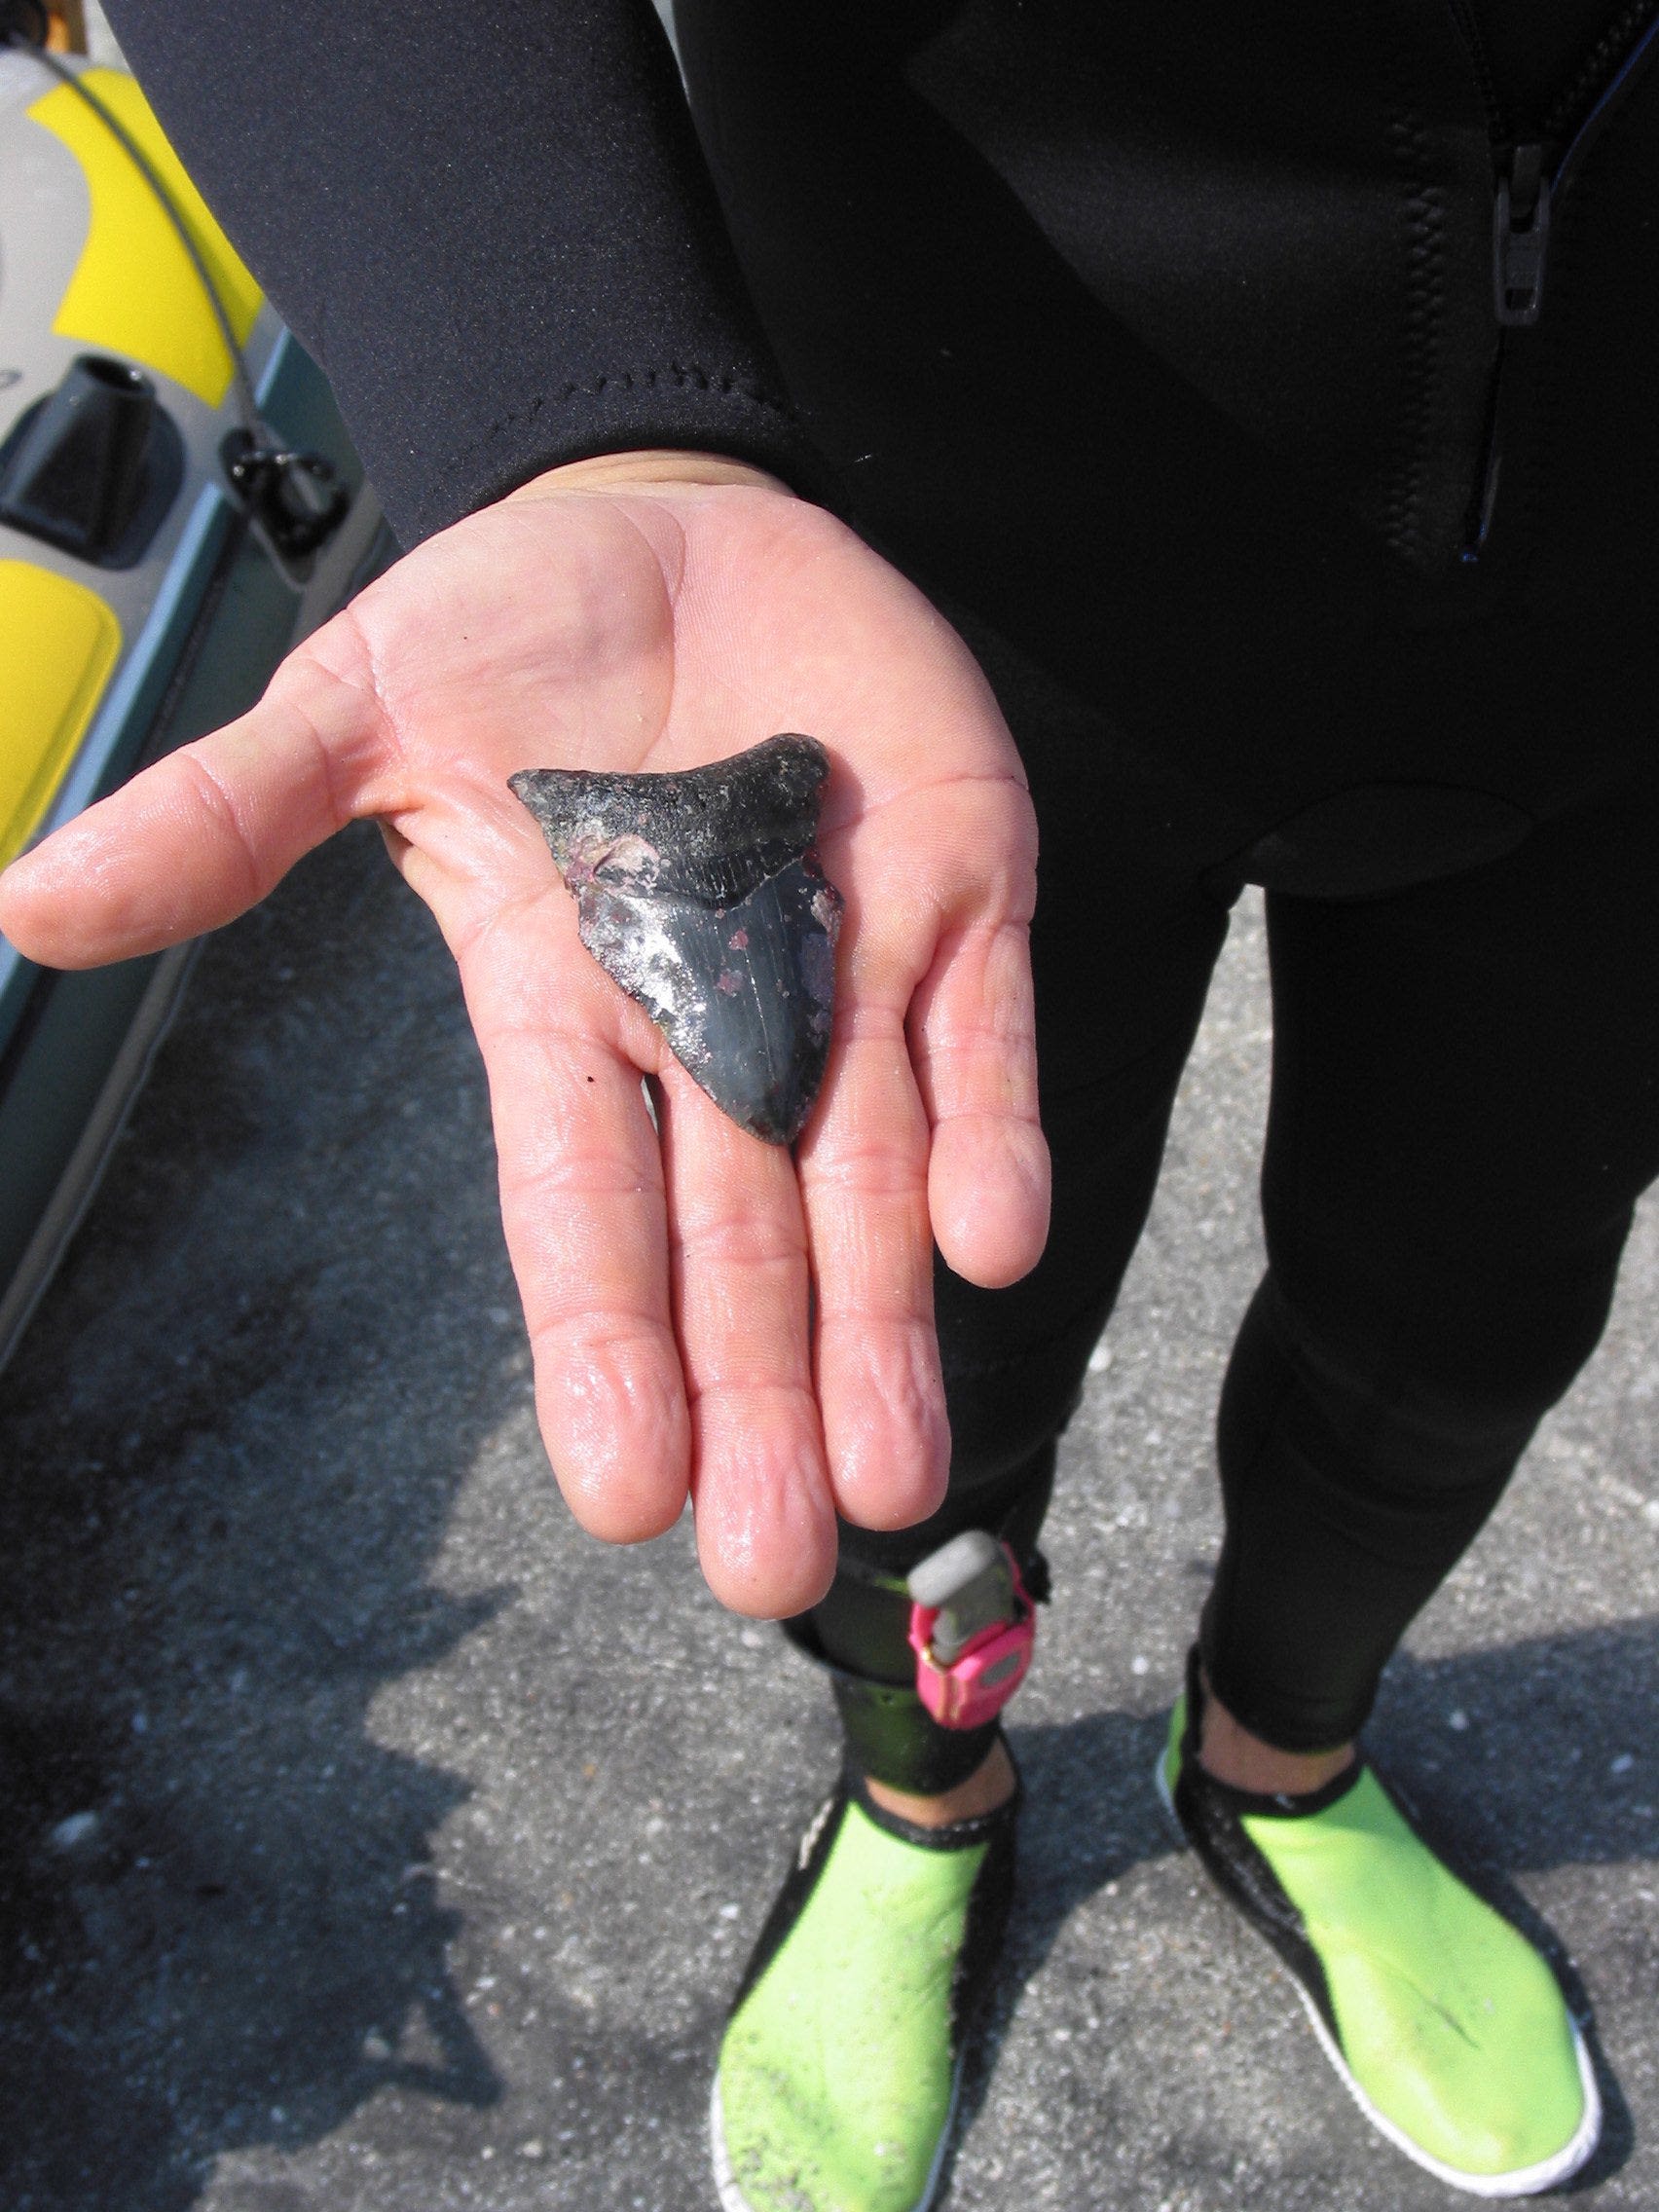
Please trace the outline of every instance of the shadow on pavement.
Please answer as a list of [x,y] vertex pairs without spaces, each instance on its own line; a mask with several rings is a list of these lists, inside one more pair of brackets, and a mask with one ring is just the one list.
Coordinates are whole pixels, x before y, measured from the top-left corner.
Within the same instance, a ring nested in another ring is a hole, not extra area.
[[[501,1590],[455,1598],[427,1585],[460,1485],[481,1442],[523,1387],[491,1300],[509,1302],[480,1084],[456,1096],[469,1066],[447,967],[368,833],[337,841],[269,906],[212,946],[84,1235],[5,1381],[0,1422],[0,2202],[14,2212],[173,2212],[197,2199],[216,2153],[239,2145],[313,2143],[385,2083],[479,2108],[500,2093],[445,1964],[461,1917],[435,1900],[429,1839],[468,1792],[458,1773],[375,1742],[368,1709],[386,1683],[437,1662],[506,1601]],[[406,995],[363,1004],[402,938],[409,956]],[[447,1300],[449,1341],[431,1357],[422,1344]]]

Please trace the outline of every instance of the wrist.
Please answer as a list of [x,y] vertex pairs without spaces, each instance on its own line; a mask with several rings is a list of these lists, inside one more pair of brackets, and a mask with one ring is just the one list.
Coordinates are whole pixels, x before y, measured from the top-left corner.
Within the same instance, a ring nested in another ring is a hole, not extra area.
[[641,449],[594,456],[548,469],[506,496],[507,501],[535,499],[572,491],[606,491],[633,486],[677,485],[745,486],[796,497],[787,484],[756,465],[719,454],[683,449]]

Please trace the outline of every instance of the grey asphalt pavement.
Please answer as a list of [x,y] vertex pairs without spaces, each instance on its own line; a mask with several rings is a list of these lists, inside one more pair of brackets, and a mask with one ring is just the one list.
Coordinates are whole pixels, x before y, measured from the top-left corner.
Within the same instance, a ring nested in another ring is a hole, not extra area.
[[[485,1092],[446,954],[364,830],[309,861],[266,907],[211,943],[92,1214],[0,1391],[1,2203],[12,2212],[712,2212],[703,2131],[708,2078],[724,2001],[790,1851],[830,1777],[835,1742],[818,1681],[768,1631],[724,1617],[699,1585],[685,1529],[637,1554],[608,1552],[579,1534],[560,1504],[534,1430],[526,1350],[496,1217]],[[1022,1880],[990,2056],[971,2080],[950,2212],[1437,2211],[1455,2198],[1370,2136],[1317,2052],[1286,1981],[1210,1896],[1163,1828],[1149,1772],[1218,1536],[1208,1423],[1227,1342],[1258,1266],[1252,1191],[1269,1041],[1258,925],[1247,911],[1235,934],[1182,1102],[1158,1208],[1065,1456],[1051,1538],[1058,1590],[1014,1727],[1030,1792]],[[1502,1514],[1416,1630],[1388,1680],[1373,1740],[1423,1810],[1499,1893],[1567,1951],[1604,2060],[1609,2140],[1582,2191],[1599,2212],[1658,2206],[1659,1357],[1653,1327],[1659,1215],[1647,1211],[1604,1349],[1532,1451]]]

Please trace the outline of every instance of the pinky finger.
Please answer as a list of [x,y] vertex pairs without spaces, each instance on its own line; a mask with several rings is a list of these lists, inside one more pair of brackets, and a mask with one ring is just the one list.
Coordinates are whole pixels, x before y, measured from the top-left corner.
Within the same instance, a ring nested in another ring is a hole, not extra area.
[[908,1023],[913,1063],[932,1129],[928,1191],[934,1236],[952,1271],[983,1288],[1003,1287],[1034,1268],[1048,1238],[1051,1162],[1039,1121],[1034,1012],[1027,929],[1012,922],[963,929],[941,940],[934,966],[912,1000]]

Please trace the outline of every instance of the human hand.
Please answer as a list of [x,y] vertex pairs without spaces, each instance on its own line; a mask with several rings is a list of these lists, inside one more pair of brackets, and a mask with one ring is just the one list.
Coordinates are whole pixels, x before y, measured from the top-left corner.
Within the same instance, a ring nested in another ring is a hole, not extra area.
[[[970,1281],[1000,1286],[1034,1265],[1047,1233],[1048,1164],[1037,1115],[1026,926],[1034,897],[1035,825],[1012,741],[971,655],[928,602],[843,526],[745,464],[681,452],[609,457],[554,471],[420,546],[289,656],[249,715],[166,758],[15,865],[0,881],[0,928],[29,958],[80,968],[154,950],[230,920],[266,894],[296,860],[353,817],[378,817],[401,872],[431,908],[456,958],[490,1082],[506,1233],[535,1356],[538,1419],[565,1495],[585,1529],[616,1542],[661,1533],[692,1494],[702,1567],[717,1596],[743,1612],[789,1615],[819,1598],[834,1567],[834,1510],[871,1528],[906,1526],[939,1502],[949,1454],[932,1316],[931,1239]],[[677,770],[733,754],[785,728],[818,736],[832,756],[818,848],[845,902],[832,1051],[823,1093],[793,1157],[735,1128],[689,1079],[649,1021],[589,957],[537,827],[505,784],[522,767]],[[661,1138],[641,1096],[641,1072],[654,1079]]]

